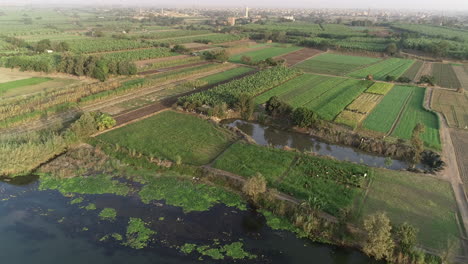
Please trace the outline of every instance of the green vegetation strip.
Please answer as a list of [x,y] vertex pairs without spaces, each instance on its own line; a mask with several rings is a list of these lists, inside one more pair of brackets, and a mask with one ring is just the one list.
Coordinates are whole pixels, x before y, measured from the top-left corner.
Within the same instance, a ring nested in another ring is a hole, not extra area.
[[328,53],[323,54],[319,55],[298,64],[295,67],[302,70],[306,72],[327,74],[338,75],[343,75],[347,73],[357,69],[363,66],[378,62],[381,59],[374,58],[354,56],[343,55]]
[[118,145],[132,151],[144,154],[148,157],[158,157],[164,159],[196,165],[200,165],[208,163],[234,141],[234,135],[230,132],[215,125],[207,121],[191,115],[179,113],[171,111],[165,111],[154,116],[143,120],[108,132],[99,136],[97,138],[109,143]]
[[422,139],[426,146],[436,149],[441,149],[441,145],[439,133],[439,121],[437,115],[434,113],[426,110],[423,106],[426,89],[419,87],[408,87],[406,88],[411,89],[414,91],[395,129],[391,135],[400,138],[409,140],[411,137],[413,129],[418,123],[422,123],[425,127],[425,131],[422,135]]
[[200,184],[194,183],[188,180],[179,179],[172,177],[163,176],[159,177],[150,178],[139,193],[139,195],[144,203],[148,203],[154,200],[165,200],[166,203],[170,205],[181,207],[186,213],[194,211],[206,211],[216,204],[222,203],[228,206],[237,208],[243,210],[247,209],[246,208],[245,204],[240,196],[236,194],[228,192],[222,188],[214,186],[210,186],[205,184]]
[[213,167],[224,170],[246,177],[251,177],[257,173],[261,173],[267,181],[269,186],[292,195],[297,198],[312,202],[315,206],[335,215],[342,209],[347,208],[351,208],[356,198],[361,196],[366,180],[373,173],[370,169],[364,166],[345,162],[340,162],[325,158],[316,157],[298,153],[277,149],[242,143],[236,143],[226,150],[215,162]]
[[116,180],[112,179],[112,176],[102,175],[89,176],[87,177],[82,176],[71,178],[58,178],[48,175],[43,174],[40,178],[40,182],[39,187],[40,190],[57,190],[63,194],[73,193],[86,194],[105,194],[107,193],[121,195],[127,195],[130,190],[128,186]]
[[203,256],[207,256],[213,259],[218,260],[224,259],[227,257],[234,259],[253,259],[257,257],[257,256],[249,253],[244,250],[242,242],[234,242],[220,247],[219,242],[215,242],[213,245],[199,245],[187,243],[180,247],[180,251],[186,254],[190,254],[196,252]]
[[211,84],[215,84],[220,82],[225,81],[230,79],[241,75],[252,71],[254,69],[247,67],[238,67],[236,68],[227,70],[223,72],[218,73],[202,78],[199,80],[206,81],[209,85]]
[[31,78],[25,79],[8,82],[4,83],[0,83],[0,95],[3,93],[7,92],[9,90],[21,87],[34,85],[38,84],[52,80],[52,78],[42,77],[33,77]]
[[237,63],[241,63],[241,58],[244,56],[250,57],[252,58],[252,62],[256,62],[270,58],[293,52],[298,50],[302,48],[301,47],[293,46],[281,46],[277,46],[269,47],[262,49],[243,53],[237,54],[233,56],[229,59],[229,61]]

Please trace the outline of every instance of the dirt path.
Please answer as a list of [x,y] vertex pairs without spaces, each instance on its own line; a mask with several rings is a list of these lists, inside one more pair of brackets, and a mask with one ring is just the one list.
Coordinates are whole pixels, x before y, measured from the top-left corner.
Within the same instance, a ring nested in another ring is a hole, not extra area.
[[[456,154],[448,125],[446,119],[440,113],[436,112],[440,121],[440,135],[442,146],[442,155],[443,159],[446,163],[444,170],[438,173],[439,176],[451,183],[458,209],[461,218],[460,221],[464,228],[465,232],[468,230],[468,206],[467,197],[465,193],[463,183],[461,178]],[[428,88],[429,90],[424,102],[424,107],[431,110],[430,105],[432,94],[432,89]],[[467,235],[462,233],[462,238],[463,248],[465,252],[468,252],[468,244]]]

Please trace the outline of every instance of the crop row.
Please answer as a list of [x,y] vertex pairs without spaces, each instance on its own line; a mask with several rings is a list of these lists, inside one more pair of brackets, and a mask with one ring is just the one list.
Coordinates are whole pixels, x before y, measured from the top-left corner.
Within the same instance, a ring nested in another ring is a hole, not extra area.
[[392,89],[394,85],[390,83],[388,83],[376,82],[366,90],[367,93],[371,93],[380,95],[384,95],[386,94]]
[[422,139],[427,146],[436,149],[440,149],[439,125],[439,121],[436,115],[432,112],[430,112],[423,108],[423,104],[425,95],[425,88],[417,87],[405,87],[414,91],[407,105],[395,129],[391,135],[400,138],[409,140],[411,138],[413,129],[418,123],[422,123],[425,127],[425,131],[422,135]]
[[461,87],[461,84],[456,74],[453,69],[452,65],[448,64],[436,63],[434,63],[432,69],[432,74],[435,78],[435,82],[442,87],[453,88],[457,89]]
[[349,72],[365,65],[371,64],[379,61],[379,59],[369,58],[370,57],[350,56],[337,54],[325,53],[320,55],[319,55],[300,63],[294,67],[296,67],[305,71],[306,72],[311,72],[328,74],[343,75]]
[[365,119],[366,115],[361,113],[351,111],[347,110],[343,110],[335,119],[334,122],[348,126],[354,129],[355,128]]
[[393,58],[388,59],[362,69],[349,73],[348,76],[353,77],[360,78],[364,78],[369,75],[372,75],[374,79],[383,80],[388,76],[392,76],[396,78],[400,77],[413,63],[415,61],[411,60]]
[[141,71],[143,71],[153,69],[158,69],[172,67],[189,64],[198,62],[202,61],[202,58],[198,56],[192,56],[194,57],[183,58],[177,59],[167,60],[156,62],[142,68]]
[[149,49],[142,49],[110,53],[106,53],[102,55],[103,58],[114,61],[134,61],[148,59],[166,57],[176,55],[167,48],[151,48]]
[[66,41],[69,43],[71,51],[79,53],[91,53],[98,52],[115,51],[131,49],[144,48],[152,47],[152,43],[148,42],[144,42],[132,40],[122,39],[77,39],[79,40],[74,40]]
[[255,96],[284,82],[298,75],[300,73],[296,70],[280,66],[277,67],[271,68],[243,78],[238,80],[235,80],[225,84],[219,85],[212,89],[180,98],[179,102],[183,104],[188,103],[199,105],[209,105],[214,106],[224,102],[233,107],[239,96],[243,94],[250,96]]
[[207,34],[213,33],[211,31],[205,30],[174,30],[172,31],[165,31],[148,33],[139,35],[138,38],[149,39],[162,39],[179,37],[192,36]]
[[380,132],[385,133],[389,132],[393,124],[396,120],[400,111],[409,97],[410,97],[413,91],[412,89],[406,86],[395,86],[381,101],[366,118],[363,123],[364,127],[371,130]]
[[421,67],[423,66],[424,62],[419,60],[415,62],[402,76],[414,81],[419,81],[415,79]]
[[381,95],[366,93],[362,93],[361,95],[354,100],[351,104],[346,107],[346,109],[355,112],[365,114],[367,114],[379,103],[383,96]]
[[155,40],[152,42],[157,43],[178,44],[188,43],[192,42],[207,43],[220,43],[234,41],[244,39],[242,38],[246,37],[240,34],[235,35],[233,34],[217,34],[213,33],[212,35],[200,36],[192,36],[182,37],[170,39],[165,39],[161,41]]

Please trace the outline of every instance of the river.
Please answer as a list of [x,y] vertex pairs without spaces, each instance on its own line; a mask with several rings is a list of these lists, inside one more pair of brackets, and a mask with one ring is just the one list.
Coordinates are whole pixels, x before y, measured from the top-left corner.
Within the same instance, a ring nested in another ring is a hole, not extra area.
[[[162,201],[144,204],[137,195],[120,196],[108,194],[100,195],[79,195],[85,200],[81,204],[71,204],[72,197],[67,197],[56,191],[38,191],[38,178],[32,176],[24,179],[19,178],[8,182],[0,181],[0,227],[2,235],[0,237],[0,257],[3,263],[13,264],[36,263],[61,264],[73,264],[94,263],[98,264],[159,263],[232,263],[232,259],[215,260],[197,253],[185,254],[176,248],[186,243],[209,244],[216,240],[221,244],[239,241],[243,243],[244,250],[257,256],[254,260],[236,260],[236,263],[298,263],[343,264],[377,263],[356,250],[336,247],[312,242],[298,238],[291,232],[273,230],[266,225],[264,217],[251,208],[244,211],[219,204],[213,207],[209,211],[184,213],[181,208],[167,205]],[[118,233],[124,236],[129,217],[137,217],[149,223],[149,227],[157,233],[145,249],[132,249],[115,240],[99,241],[105,234]],[[98,218],[98,212],[107,207],[116,208],[118,217],[112,223]],[[82,204],[94,203],[97,210],[84,210]]]
[[[382,167],[395,170],[403,170],[408,168],[408,164],[403,161],[397,160],[362,152],[350,147],[328,143],[302,133],[281,130],[274,127],[241,120],[224,120],[223,123],[229,126],[238,128],[245,133],[253,138],[257,144],[267,146],[273,146],[278,148],[282,148],[286,146],[297,149],[301,151],[309,151],[324,156],[331,156],[338,160],[359,163],[374,167]],[[417,167],[422,169],[422,164]]]

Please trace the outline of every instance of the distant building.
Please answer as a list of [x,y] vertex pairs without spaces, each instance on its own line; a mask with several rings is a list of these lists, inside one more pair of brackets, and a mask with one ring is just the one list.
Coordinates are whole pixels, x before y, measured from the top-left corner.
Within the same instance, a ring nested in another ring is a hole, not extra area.
[[245,18],[249,18],[249,7],[246,7],[245,10]]
[[290,15],[292,16],[283,16],[283,19],[289,21],[293,21],[294,23],[295,19],[294,16]]
[[227,20],[227,24],[230,26],[234,26],[236,21],[236,18],[234,17],[228,17]]
[[53,50],[46,50],[46,53],[53,53]]

